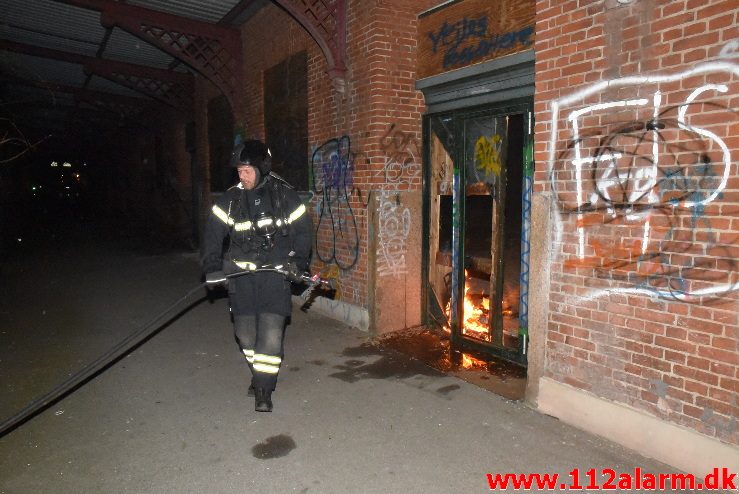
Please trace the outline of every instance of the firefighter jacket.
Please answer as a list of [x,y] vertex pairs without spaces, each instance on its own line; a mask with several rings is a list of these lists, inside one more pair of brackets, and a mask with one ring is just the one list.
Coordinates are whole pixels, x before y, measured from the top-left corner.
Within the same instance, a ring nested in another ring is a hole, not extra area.
[[[245,190],[241,183],[228,189],[215,203],[207,219],[203,248],[202,265],[205,273],[221,270],[228,274],[269,265],[277,265],[292,261],[301,269],[307,269],[312,245],[312,227],[307,209],[291,186],[279,179],[269,175],[253,190]],[[253,275],[247,275],[236,279],[247,278]]]

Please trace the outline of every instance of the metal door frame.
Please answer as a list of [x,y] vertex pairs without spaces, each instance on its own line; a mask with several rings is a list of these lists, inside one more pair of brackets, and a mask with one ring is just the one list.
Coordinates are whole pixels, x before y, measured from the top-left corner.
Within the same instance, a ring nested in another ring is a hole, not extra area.
[[[457,303],[464,298],[464,262],[459,261],[464,258],[465,201],[453,201],[452,280],[452,313],[456,315],[450,321],[452,346],[481,351],[524,365],[527,361],[528,335],[528,299],[530,218],[533,177],[533,98],[527,97],[514,100],[443,112],[425,114],[423,118],[423,161],[425,165],[423,171],[423,219],[422,278],[426,287],[429,276],[430,262],[430,209],[431,187],[430,138],[430,119],[435,118],[451,117],[454,138],[451,155],[454,166],[454,195],[459,198],[465,190],[466,184],[464,152],[464,120],[484,116],[496,117],[521,113],[524,119],[522,204],[520,293],[519,304],[519,341],[517,350],[467,337],[461,334],[461,322],[463,318],[463,304]],[[425,324],[432,324],[432,311],[429,287],[422,291],[423,318]],[[496,275],[500,280],[502,273],[498,268]]]

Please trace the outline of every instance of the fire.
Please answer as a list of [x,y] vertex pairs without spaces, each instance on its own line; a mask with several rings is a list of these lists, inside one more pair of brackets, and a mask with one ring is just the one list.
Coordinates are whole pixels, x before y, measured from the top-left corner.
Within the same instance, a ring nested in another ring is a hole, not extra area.
[[[468,293],[470,288],[466,281],[465,286],[463,315],[464,313],[464,321],[462,329],[462,333],[469,336],[486,341],[490,341],[490,335],[488,330],[489,304],[489,297],[482,294],[481,305],[476,305]],[[451,318],[450,312],[451,310],[451,299],[446,308],[446,315]],[[465,277],[467,280],[467,273],[465,270]]]
[[488,341],[490,338],[488,328],[489,298],[483,296],[481,306],[475,306],[475,305],[468,294],[469,286],[465,285],[464,310],[464,321],[462,333],[476,338]]
[[487,365],[485,361],[474,357],[468,354],[464,353],[462,355],[462,367],[469,370],[480,369],[486,369]]

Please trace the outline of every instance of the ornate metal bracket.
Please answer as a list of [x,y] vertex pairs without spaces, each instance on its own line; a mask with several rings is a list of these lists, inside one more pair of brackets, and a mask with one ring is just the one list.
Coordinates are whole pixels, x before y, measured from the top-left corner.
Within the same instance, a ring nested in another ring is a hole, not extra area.
[[228,97],[235,114],[243,108],[241,92],[239,88],[242,78],[242,50],[240,33],[237,29],[214,25],[152,10],[109,1],[102,12],[101,23],[106,27],[117,26],[154,45],[186,63],[211,80]]
[[108,79],[149,96],[186,113],[191,113],[193,98],[193,80],[191,75],[184,73],[150,68],[108,60],[93,59],[86,62],[84,66],[85,71]]
[[336,82],[338,86],[342,86],[346,73],[346,27],[347,21],[346,0],[273,0],[291,14],[310,34],[320,47],[327,60],[329,76]]
[[235,28],[217,25],[145,8],[108,0],[55,0],[76,6],[101,11],[101,24],[105,27],[119,27],[155,46],[184,62],[213,82],[228,98],[236,115],[240,114],[244,111],[243,98],[240,88],[243,78],[242,48],[240,31]]
[[86,72],[104,77],[188,113],[191,108],[193,89],[193,80],[190,74],[159,69],[133,64],[101,59],[68,52],[8,41],[0,40],[0,48],[20,53],[77,64],[83,65]]

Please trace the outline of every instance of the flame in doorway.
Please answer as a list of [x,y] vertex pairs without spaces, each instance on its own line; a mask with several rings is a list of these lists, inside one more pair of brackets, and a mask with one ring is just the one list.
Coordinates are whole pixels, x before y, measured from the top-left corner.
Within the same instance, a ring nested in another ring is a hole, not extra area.
[[[463,316],[463,321],[462,334],[477,339],[485,341],[491,341],[489,329],[489,296],[484,294],[469,294],[470,286],[466,280],[465,284]],[[446,305],[445,312],[449,320],[451,318],[451,299]],[[465,278],[467,281],[467,271],[465,271]]]
[[487,370],[489,364],[485,361],[466,353],[462,353],[462,368],[469,370]]

